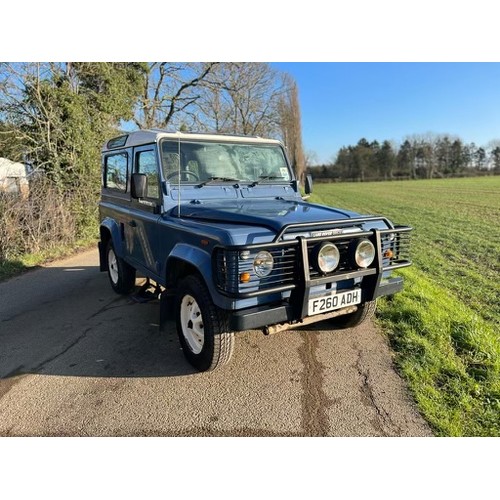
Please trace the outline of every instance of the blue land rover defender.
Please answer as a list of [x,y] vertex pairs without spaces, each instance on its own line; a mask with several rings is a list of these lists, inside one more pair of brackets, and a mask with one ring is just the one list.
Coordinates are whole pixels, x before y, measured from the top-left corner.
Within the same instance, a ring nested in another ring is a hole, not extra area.
[[[175,133],[158,130],[143,130],[113,138],[105,144],[102,153],[102,196],[100,204],[100,267],[108,273],[112,288],[119,294],[129,294],[135,287],[136,271],[153,282],[160,291],[160,325],[164,325],[167,309],[174,313],[181,346],[189,362],[200,371],[212,370],[228,362],[234,348],[234,332],[257,328],[272,333],[328,319],[330,328],[353,327],[373,315],[377,297],[402,290],[402,277],[390,277],[392,271],[412,264],[408,256],[410,227],[394,226],[386,217],[361,215],[353,212],[305,202],[280,141],[256,137]],[[313,187],[308,177],[304,192],[308,195]]]

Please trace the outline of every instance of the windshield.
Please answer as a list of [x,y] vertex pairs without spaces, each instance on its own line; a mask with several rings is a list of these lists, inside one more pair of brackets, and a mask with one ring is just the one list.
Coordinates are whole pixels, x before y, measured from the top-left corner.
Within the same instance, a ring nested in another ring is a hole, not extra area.
[[161,156],[164,179],[173,183],[189,184],[236,181],[253,183],[264,182],[288,182],[292,179],[282,148],[277,144],[255,144],[200,142],[188,142],[164,140],[161,143]]

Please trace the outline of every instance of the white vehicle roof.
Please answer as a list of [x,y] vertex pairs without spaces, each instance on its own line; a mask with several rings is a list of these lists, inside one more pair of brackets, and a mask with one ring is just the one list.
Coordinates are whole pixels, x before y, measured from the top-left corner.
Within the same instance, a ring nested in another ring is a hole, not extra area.
[[106,142],[103,147],[102,152],[125,147],[137,146],[154,143],[163,138],[175,140],[203,141],[234,142],[262,144],[283,144],[279,141],[274,139],[269,139],[253,136],[234,135],[222,134],[206,134],[178,132],[168,132],[164,130],[156,129],[149,130],[141,130],[128,133],[112,139]]

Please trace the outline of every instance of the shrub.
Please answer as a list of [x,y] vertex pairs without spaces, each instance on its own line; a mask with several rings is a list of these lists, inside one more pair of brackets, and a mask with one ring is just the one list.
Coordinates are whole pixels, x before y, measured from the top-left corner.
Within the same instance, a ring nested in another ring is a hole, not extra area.
[[26,197],[8,193],[0,193],[0,263],[10,260],[25,254],[42,252],[63,245],[74,243],[78,237],[76,219],[72,206],[74,195],[59,191],[48,179],[40,178],[31,183],[29,193]]

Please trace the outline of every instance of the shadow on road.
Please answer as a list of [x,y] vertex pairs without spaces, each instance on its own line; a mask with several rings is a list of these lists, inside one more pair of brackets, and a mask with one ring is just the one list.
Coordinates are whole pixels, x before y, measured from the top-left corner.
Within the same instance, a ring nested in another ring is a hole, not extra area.
[[142,303],[134,300],[132,296],[120,296],[111,291],[106,273],[99,273],[98,266],[45,268],[0,284],[0,380],[27,373],[84,377],[151,377],[186,376],[197,372],[186,362],[181,350],[173,321],[167,323],[167,333],[159,333],[159,300]]

